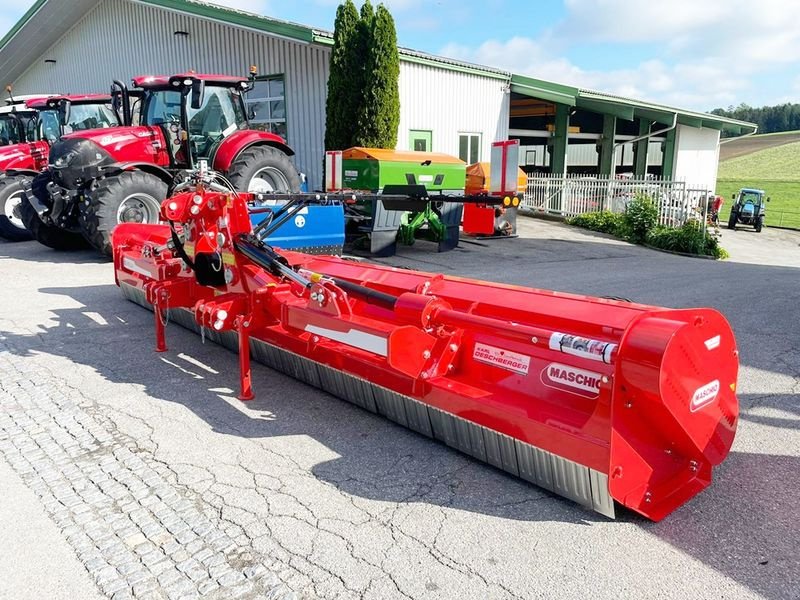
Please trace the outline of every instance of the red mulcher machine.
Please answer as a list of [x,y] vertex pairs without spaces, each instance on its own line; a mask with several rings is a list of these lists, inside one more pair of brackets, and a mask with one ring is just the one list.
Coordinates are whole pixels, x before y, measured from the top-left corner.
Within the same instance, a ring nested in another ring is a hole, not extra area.
[[[271,217],[253,229],[250,218],[257,197],[228,188],[224,179],[200,166],[161,206],[163,224],[121,224],[112,232],[116,280],[126,297],[155,311],[156,350],[166,351],[165,324],[169,318],[239,353],[241,400],[252,399],[250,355],[258,361],[612,518],[617,503],[658,521],[710,485],[712,469],[727,456],[736,432],[738,355],[732,330],[724,317],[713,309],[676,310],[400,269],[340,258],[282,251],[266,244]],[[326,197],[294,195],[286,214]]]

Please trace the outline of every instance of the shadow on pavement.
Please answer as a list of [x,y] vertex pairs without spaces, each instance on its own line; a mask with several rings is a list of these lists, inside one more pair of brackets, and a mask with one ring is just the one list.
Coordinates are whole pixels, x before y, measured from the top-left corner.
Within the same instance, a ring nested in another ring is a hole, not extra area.
[[109,382],[140,384],[152,398],[181,404],[203,419],[217,433],[256,439],[286,436],[308,436],[339,457],[316,465],[311,469],[316,476],[349,494],[386,502],[421,502],[510,519],[530,521],[557,521],[584,525],[604,518],[536,487],[476,461],[427,438],[263,366],[254,363],[253,383],[257,399],[243,404],[236,397],[238,362],[236,355],[211,342],[201,343],[199,336],[171,323],[167,328],[168,352],[161,354],[154,352],[153,313],[125,300],[114,285],[75,288],[46,288],[41,293],[66,296],[85,306],[53,310],[55,326],[42,328],[34,335],[20,335],[0,330],[0,348],[20,356],[55,355],[92,368]]
[[[31,336],[0,332],[0,345],[21,357],[46,352],[89,366],[111,382],[141,384],[153,398],[185,405],[218,432],[255,439],[294,435],[309,436],[339,456],[311,468],[315,476],[350,494],[375,500],[429,503],[512,520],[585,524],[604,520],[568,502],[355,407],[259,365],[253,369],[257,399],[243,408],[232,396],[236,381],[237,357],[212,343],[201,344],[197,336],[174,325],[168,328],[169,353],[158,356],[153,350],[152,314],[123,299],[117,287],[110,285],[40,289],[40,293],[68,296],[86,307],[55,311],[56,325]],[[506,256],[511,262],[485,266],[474,263],[484,248],[430,256],[424,248],[407,250],[393,260],[427,270],[456,271],[480,277],[579,293],[619,295],[669,306],[712,305],[726,313],[737,332],[743,365],[769,372],[799,376],[800,360],[794,340],[800,339],[800,322],[776,317],[791,315],[797,303],[797,269],[699,261],[654,253],[634,247],[582,244],[565,271],[564,249],[571,241],[554,246],[552,240],[518,240],[516,246],[494,246],[487,256]],[[800,546],[800,505],[796,500],[800,484],[800,457],[734,451],[716,472],[714,485],[661,523],[651,523],[623,511],[621,517],[767,598],[794,597],[800,578],[797,550]],[[742,421],[796,430],[800,424],[797,394],[742,394]],[[66,264],[95,261],[92,255],[62,255],[45,250],[32,259]],[[610,259],[599,268],[580,258],[600,252]],[[536,269],[518,263],[530,252],[536,259]],[[101,315],[105,324],[87,316],[86,310]],[[763,283],[770,282],[770,293],[764,293]],[[609,268],[618,258],[619,268]]]

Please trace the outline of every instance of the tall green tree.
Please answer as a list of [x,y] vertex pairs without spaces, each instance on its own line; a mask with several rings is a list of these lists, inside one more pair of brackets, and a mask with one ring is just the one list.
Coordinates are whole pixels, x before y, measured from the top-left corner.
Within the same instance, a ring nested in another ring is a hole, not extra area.
[[358,41],[360,22],[359,14],[352,0],[347,0],[337,8],[335,23],[334,42],[330,59],[330,69],[326,107],[326,121],[325,148],[329,150],[341,150],[353,146],[354,120],[359,110],[360,102],[359,90],[361,86],[363,67],[363,63],[354,50]]
[[400,117],[399,75],[400,63],[395,24],[392,15],[383,4],[379,5],[370,23],[369,18],[373,8],[366,1],[361,13],[361,23],[363,27],[369,27],[369,34],[363,34],[368,41],[364,63],[365,67],[363,79],[361,104],[357,119],[356,145],[383,148],[395,148],[397,143],[397,133]]

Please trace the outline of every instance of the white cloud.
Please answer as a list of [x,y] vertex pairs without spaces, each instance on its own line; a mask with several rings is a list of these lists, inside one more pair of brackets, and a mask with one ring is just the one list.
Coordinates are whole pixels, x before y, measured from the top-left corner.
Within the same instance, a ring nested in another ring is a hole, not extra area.
[[[523,37],[501,40],[488,40],[476,47],[449,45],[441,50],[447,56],[493,66],[547,80],[701,110],[743,102],[776,102],[786,97],[782,90],[791,88],[792,73],[788,82],[769,92],[773,97],[764,97],[765,92],[750,83],[751,78],[768,73],[781,73],[800,63],[800,27],[800,2],[792,0],[679,0],[648,2],[637,0],[564,0],[567,13],[564,19],[535,39]],[[632,68],[585,69],[566,58],[571,48],[577,45],[595,47],[604,54],[634,52],[643,59]]]
[[462,60],[499,67],[515,73],[523,74],[549,81],[662,103],[705,110],[719,106],[727,106],[736,101],[739,92],[747,87],[747,79],[729,72],[725,66],[708,60],[670,65],[660,60],[645,60],[633,69],[585,70],[565,58],[554,55],[546,45],[529,38],[517,37],[503,42],[491,40],[473,49],[464,46],[451,44],[441,49],[443,55]]

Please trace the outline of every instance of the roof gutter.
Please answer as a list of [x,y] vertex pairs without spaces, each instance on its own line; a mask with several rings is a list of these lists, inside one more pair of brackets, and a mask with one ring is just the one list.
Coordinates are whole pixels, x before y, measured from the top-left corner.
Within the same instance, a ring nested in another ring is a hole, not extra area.
[[758,126],[756,125],[754,130],[749,133],[740,136],[736,136],[726,139],[720,140],[719,145],[722,145],[731,142],[735,140],[740,140],[754,135],[758,133]]
[[619,142],[614,145],[614,152],[619,147],[625,144],[630,144],[654,137],[661,134],[666,133],[676,128],[678,123],[678,113],[673,113],[673,119],[671,125],[665,128],[636,137],[632,139]]

